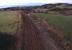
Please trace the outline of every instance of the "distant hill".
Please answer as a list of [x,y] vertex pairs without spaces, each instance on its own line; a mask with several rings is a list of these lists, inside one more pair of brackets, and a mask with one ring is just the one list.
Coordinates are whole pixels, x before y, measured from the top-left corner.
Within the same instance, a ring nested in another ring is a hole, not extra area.
[[58,3],[54,4],[48,4],[42,5],[42,8],[47,8],[48,10],[49,11],[53,11],[61,13],[59,14],[68,15],[72,15],[72,4],[64,3]]
[[[30,5],[29,4],[26,4],[26,5],[29,5],[29,6],[24,6],[25,4],[24,5],[22,3],[21,6],[13,6],[13,7],[7,7],[7,8],[4,8],[4,10],[7,10],[10,9],[10,10],[26,9],[26,8],[30,8],[30,9],[37,9],[37,8],[41,8],[41,9],[48,9],[48,10],[52,10],[52,11],[54,10],[55,11],[56,10],[57,11],[57,10],[68,10],[68,9],[72,9],[72,4],[68,4],[68,3],[42,4],[42,3],[38,3],[38,4],[37,3],[32,3],[32,4],[30,4]],[[30,5],[32,5],[30,6]]]
[[46,8],[50,9],[57,8],[62,8],[60,9],[65,8],[72,9],[72,4],[64,3],[57,3],[55,4],[48,4],[42,5],[42,8]]

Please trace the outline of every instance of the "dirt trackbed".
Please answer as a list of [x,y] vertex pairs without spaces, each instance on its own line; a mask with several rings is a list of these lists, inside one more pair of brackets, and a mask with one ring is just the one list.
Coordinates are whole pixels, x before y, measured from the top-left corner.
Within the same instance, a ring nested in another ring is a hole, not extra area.
[[[18,42],[20,42],[21,43],[17,45],[21,45],[17,47],[19,48],[20,46],[22,50],[63,50],[61,48],[57,46],[55,41],[51,38],[49,34],[51,34],[47,31],[46,27],[48,26],[44,27],[40,24],[38,17],[36,20],[36,17],[32,17],[30,14],[26,14],[23,12],[21,13],[22,25],[22,34],[21,32],[20,36],[22,40]],[[17,50],[19,50],[18,48]]]

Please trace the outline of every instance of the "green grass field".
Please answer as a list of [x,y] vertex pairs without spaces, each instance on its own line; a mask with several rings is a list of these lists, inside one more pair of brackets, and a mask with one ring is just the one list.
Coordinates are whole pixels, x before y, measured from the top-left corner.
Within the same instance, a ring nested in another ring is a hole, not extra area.
[[16,31],[16,24],[17,26],[16,22],[17,20],[16,13],[14,11],[0,11],[0,32],[4,32],[13,33]]
[[65,33],[65,37],[69,39],[71,39],[72,37],[72,16],[65,16],[61,15],[49,14],[41,13],[43,14],[35,14],[40,17],[41,17],[46,20],[48,21],[49,25],[55,27],[59,30],[64,32]]

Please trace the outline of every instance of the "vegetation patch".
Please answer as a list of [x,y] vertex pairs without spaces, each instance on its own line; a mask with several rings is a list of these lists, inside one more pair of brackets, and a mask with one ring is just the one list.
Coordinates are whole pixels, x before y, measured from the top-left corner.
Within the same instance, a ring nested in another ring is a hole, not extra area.
[[65,34],[65,38],[71,40],[72,36],[72,16],[66,16],[53,14],[40,13],[38,14],[34,14],[48,21],[49,25],[55,27],[56,29],[61,31],[65,33],[64,36]]
[[13,11],[0,11],[0,31],[2,32],[15,33],[17,24],[17,17],[15,12]]
[[10,49],[14,50],[15,48],[15,41],[16,43],[15,38],[16,40],[15,36],[13,36],[4,32],[0,32],[0,50],[12,50]]

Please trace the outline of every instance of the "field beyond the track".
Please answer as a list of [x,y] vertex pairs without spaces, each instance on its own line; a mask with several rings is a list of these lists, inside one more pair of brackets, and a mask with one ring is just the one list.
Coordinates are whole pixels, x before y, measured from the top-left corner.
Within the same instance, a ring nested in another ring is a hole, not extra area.
[[40,17],[46,20],[47,22],[48,20],[48,24],[51,26],[52,26],[61,31],[64,32],[65,37],[69,39],[71,39],[72,37],[72,16],[59,15],[58,13],[58,15],[54,14],[42,13],[39,13],[35,14],[35,15]]
[[0,32],[2,32],[13,33],[17,30],[16,29],[17,24],[16,23],[17,19],[16,12],[14,11],[0,11]]

